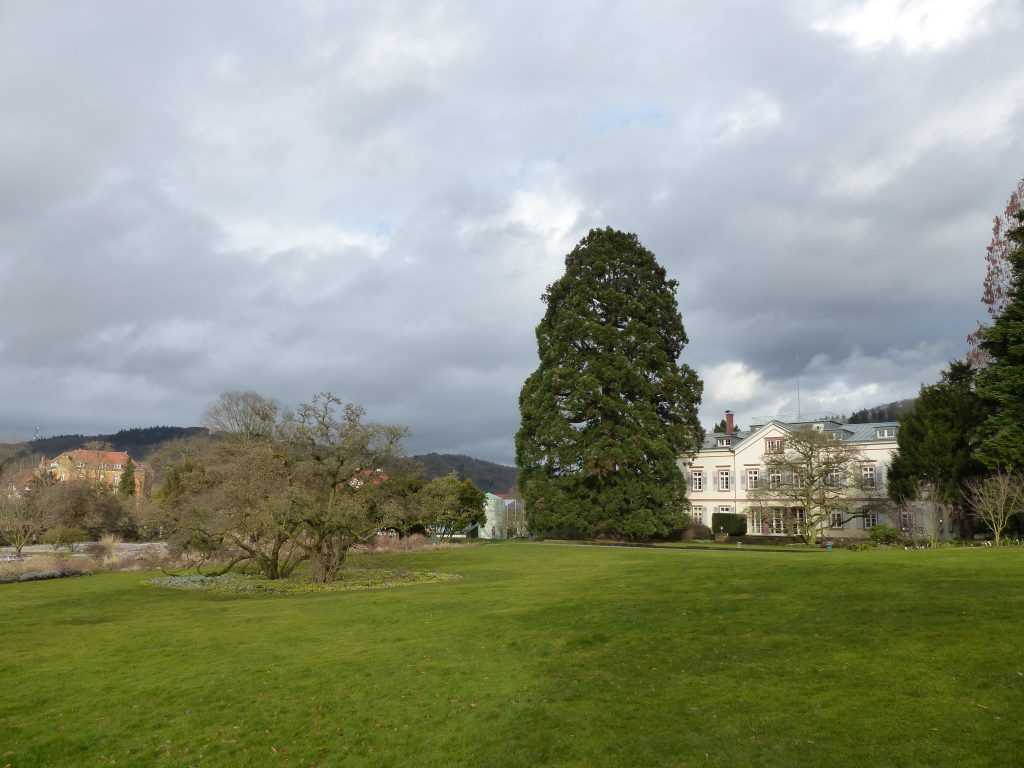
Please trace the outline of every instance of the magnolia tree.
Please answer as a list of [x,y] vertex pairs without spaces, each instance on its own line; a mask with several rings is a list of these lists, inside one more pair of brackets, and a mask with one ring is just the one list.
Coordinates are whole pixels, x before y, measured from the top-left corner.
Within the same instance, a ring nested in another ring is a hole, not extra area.
[[864,458],[857,448],[846,443],[829,432],[810,429],[802,429],[786,434],[780,452],[765,454],[766,476],[755,488],[748,488],[748,496],[758,504],[763,519],[781,521],[782,531],[799,537],[811,544],[821,532],[835,522],[842,524],[865,515],[869,508],[863,504],[857,509],[850,509],[850,489],[858,488],[858,497],[874,502],[880,495],[875,488],[863,486],[859,469]]
[[293,411],[279,416],[275,405],[252,394],[223,396],[211,413],[218,412],[213,437],[190,440],[166,448],[153,462],[161,479],[147,525],[164,533],[175,553],[190,557],[197,568],[212,564],[219,573],[245,563],[270,579],[289,577],[301,563],[309,561],[311,578],[322,583],[338,578],[353,546],[369,540],[382,530],[440,529],[450,534],[473,522],[482,511],[482,495],[470,482],[447,477],[425,482],[418,469],[400,457],[405,428],[367,422],[364,409],[325,392]]
[[[1010,196],[1002,215],[993,217],[992,237],[986,249],[986,271],[983,283],[982,301],[991,319],[997,318],[1006,307],[1010,296],[1011,268],[1009,257],[1015,246],[1008,234],[1018,225],[1017,216],[1024,201],[1024,177],[1017,184]],[[985,326],[980,324],[978,329],[967,337],[971,347],[969,361],[976,366],[983,366],[988,360],[988,354],[981,346],[982,336]]]

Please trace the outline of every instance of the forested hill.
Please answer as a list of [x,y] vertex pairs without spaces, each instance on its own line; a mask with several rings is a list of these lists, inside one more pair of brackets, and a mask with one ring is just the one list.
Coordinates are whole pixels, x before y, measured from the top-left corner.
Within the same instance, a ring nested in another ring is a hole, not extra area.
[[470,479],[482,490],[497,493],[503,493],[516,486],[517,480],[517,468],[462,455],[430,453],[411,457],[425,467],[427,477],[432,478],[444,475],[454,471],[462,477]]
[[171,440],[189,437],[205,433],[205,429],[201,427],[187,427],[155,426],[155,427],[127,429],[111,434],[91,435],[73,434],[48,437],[7,446],[7,453],[16,459],[42,455],[48,457],[53,457],[65,451],[83,447],[87,443],[95,442],[108,444],[112,450],[125,451],[134,459],[144,460],[163,444]]
[[899,421],[912,410],[916,402],[916,398],[910,398],[856,411],[846,420],[849,424],[892,421]]

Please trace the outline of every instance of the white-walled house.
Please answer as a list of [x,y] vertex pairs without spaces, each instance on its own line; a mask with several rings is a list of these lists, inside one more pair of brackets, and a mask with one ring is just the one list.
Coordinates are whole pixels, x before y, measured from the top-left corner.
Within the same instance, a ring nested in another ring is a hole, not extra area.
[[897,422],[845,424],[830,420],[787,422],[772,420],[743,432],[732,429],[732,412],[726,412],[727,431],[707,434],[701,449],[695,456],[680,458],[679,463],[688,483],[688,495],[694,522],[710,527],[713,513],[722,512],[746,515],[748,535],[784,535],[782,509],[775,513],[762,502],[756,503],[748,498],[748,490],[769,482],[764,461],[765,454],[783,450],[787,434],[798,429],[813,429],[827,432],[859,450],[861,458],[858,474],[861,482],[848,488],[848,509],[852,511],[870,506],[875,510],[864,517],[843,521],[836,518],[825,534],[829,538],[866,538],[874,525],[885,523],[897,528],[902,528],[895,506],[885,500],[886,481],[891,460],[897,449],[896,436],[900,427]]

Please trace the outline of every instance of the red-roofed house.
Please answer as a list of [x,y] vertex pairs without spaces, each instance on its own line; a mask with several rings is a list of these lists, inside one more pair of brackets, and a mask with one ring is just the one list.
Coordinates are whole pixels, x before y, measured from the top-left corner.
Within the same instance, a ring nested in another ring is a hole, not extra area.
[[[52,459],[43,458],[39,467],[40,473],[47,473],[57,481],[87,480],[106,485],[115,489],[119,487],[122,474],[130,459],[128,452],[81,449],[76,449],[61,454]],[[141,497],[145,484],[145,465],[133,462],[136,491],[136,496]]]

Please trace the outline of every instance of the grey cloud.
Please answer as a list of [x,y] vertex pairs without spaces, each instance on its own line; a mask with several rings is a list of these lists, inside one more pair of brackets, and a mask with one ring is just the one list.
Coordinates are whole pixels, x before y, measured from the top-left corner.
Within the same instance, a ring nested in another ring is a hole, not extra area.
[[325,388],[366,404],[374,417],[410,424],[413,450],[459,450],[509,462],[519,386],[535,364],[534,335],[544,286],[560,274],[562,257],[590,225],[635,230],[680,282],[680,303],[691,341],[684,358],[709,378],[704,419],[731,405],[743,419],[792,409],[794,382],[800,376],[806,408],[849,409],[907,396],[963,349],[963,338],[983,312],[978,300],[988,222],[1020,175],[1024,74],[1017,49],[1022,16],[1010,0],[991,5],[987,30],[937,49],[914,52],[894,43],[863,51],[811,24],[847,4],[795,2],[787,7],[742,2],[655,6],[523,4],[502,11],[467,3],[315,3],[187,3],[7,4],[0,27],[0,295],[0,436],[98,430],[160,422],[194,423],[220,389],[247,386],[292,403]]

